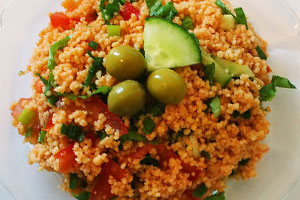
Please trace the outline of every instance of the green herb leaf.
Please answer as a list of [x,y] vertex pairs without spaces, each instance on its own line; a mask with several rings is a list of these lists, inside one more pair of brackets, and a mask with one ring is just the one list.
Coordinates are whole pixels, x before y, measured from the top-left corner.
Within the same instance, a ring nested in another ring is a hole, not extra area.
[[208,190],[208,189],[204,183],[203,182],[200,186],[196,187],[196,188],[193,192],[193,197],[197,197],[200,198],[209,191]]
[[248,28],[247,19],[245,14],[242,8],[240,6],[239,8],[235,8],[236,16],[236,20],[238,24],[243,24],[245,25],[247,30],[248,30]]
[[108,136],[108,134],[104,131],[106,130],[100,130],[102,131],[97,131],[96,133],[100,140],[102,140]]
[[213,64],[210,64],[204,67],[204,69],[205,79],[209,81],[210,85],[213,85],[215,74],[215,63],[211,63]]
[[149,117],[146,117],[143,122],[143,123],[144,126],[142,130],[145,134],[149,134],[155,129],[156,125],[154,121]]
[[272,100],[275,96],[276,92],[276,88],[274,84],[272,83],[270,83],[266,85],[261,88],[259,92],[260,96],[260,100],[263,101],[272,101]]
[[154,117],[158,117],[162,115],[165,111],[165,105],[161,103],[157,102],[157,103],[152,104],[146,107],[146,112],[153,115]]
[[69,98],[67,99],[75,100],[79,98],[84,100],[89,98],[94,95],[99,94],[105,94],[105,95],[109,93],[110,92],[112,88],[107,86],[102,86],[100,87],[96,90],[88,95],[81,95],[77,96],[72,93],[58,93],[59,96],[63,96]]
[[150,17],[154,17],[153,16],[157,17],[161,17],[170,21],[178,14],[178,12],[174,6],[174,5],[170,0],[166,5],[162,6],[162,4],[161,0],[146,0],[146,2],[147,6],[150,11]]
[[106,7],[106,9],[104,3],[109,0],[100,0],[100,4],[99,8],[102,15],[102,17],[105,21],[106,24],[109,24],[109,20],[113,18],[116,12],[117,13],[118,13],[120,9],[120,4],[123,4],[123,2],[119,0],[115,0],[109,1],[109,2]]
[[85,192],[87,191],[83,192],[79,194],[75,194],[73,195],[76,199],[81,200],[89,200],[90,196],[90,192]]
[[257,46],[256,49],[257,52],[259,57],[264,60],[267,60],[267,57],[264,52],[260,47],[261,46]]
[[26,137],[30,137],[32,132],[32,127],[28,128],[28,129],[25,134],[24,136]]
[[86,132],[82,130],[79,126],[75,125],[68,125],[62,124],[61,129],[61,134],[62,134],[73,140],[78,142],[78,143],[82,142],[85,136]]
[[272,81],[271,81],[276,87],[287,88],[296,89],[296,87],[287,79],[286,78],[274,75],[272,78]]
[[[56,103],[58,100],[59,99],[58,96],[53,94],[51,90],[52,90],[52,86],[50,82],[51,81],[49,81],[43,78],[40,74],[37,73],[34,75],[38,76],[45,86],[45,89],[44,94],[48,101],[51,105],[56,106]],[[51,75],[51,70],[50,73],[49,75]],[[50,78],[48,79],[50,80]]]
[[186,30],[190,30],[194,29],[194,24],[192,18],[189,16],[185,16],[182,20],[182,27],[186,29]]
[[204,150],[202,151],[201,152],[201,156],[205,157],[207,160],[210,160],[211,158],[210,154],[208,154],[210,153]]
[[243,166],[247,165],[247,164],[250,160],[250,158],[246,158],[248,159],[242,159],[238,164],[239,166]]
[[94,50],[98,49],[99,45],[97,42],[93,41],[91,41],[91,43],[90,41],[88,45]]
[[146,157],[140,161],[141,166],[142,165],[146,165],[150,166],[151,165],[156,167],[160,167],[159,161],[153,158],[149,155],[146,155]]
[[109,25],[107,26],[108,32],[108,36],[120,36],[121,33],[121,29],[119,25]]
[[46,131],[40,131],[38,139],[38,143],[42,144],[43,142],[44,144],[45,137],[47,133]]
[[77,175],[78,174],[71,173],[70,175],[69,184],[69,188],[73,190],[76,189],[80,180]]
[[131,123],[130,128],[128,134],[124,135],[122,135],[119,139],[121,144],[122,144],[127,141],[140,141],[144,142],[148,140],[146,138],[145,136],[138,133],[137,128],[133,125],[135,124]]
[[175,132],[171,135],[170,142],[171,144],[175,144],[177,141],[178,137],[183,136],[181,135],[185,135],[184,134],[183,130],[179,130],[181,131]]
[[222,10],[223,14],[229,14],[233,16],[235,19],[236,17],[226,6],[222,1],[218,0],[216,0],[216,5],[220,7]]
[[209,105],[212,110],[212,111],[215,116],[215,117],[219,117],[220,113],[221,113],[221,109],[220,98],[217,96],[216,96],[210,101]]
[[205,198],[205,200],[225,200],[225,194],[223,191],[222,193],[218,193],[211,196]]
[[106,70],[103,64],[103,59],[98,57],[94,57],[91,53],[92,52],[87,51],[88,55],[92,57],[94,60],[88,71],[88,74],[85,80],[84,85],[85,86],[87,86],[92,87],[94,78],[95,78],[97,72],[100,71],[105,74]]
[[241,117],[245,119],[250,119],[251,117],[251,110],[249,110],[241,114],[242,113],[239,113],[236,109],[233,113],[233,118],[235,119],[239,117]]

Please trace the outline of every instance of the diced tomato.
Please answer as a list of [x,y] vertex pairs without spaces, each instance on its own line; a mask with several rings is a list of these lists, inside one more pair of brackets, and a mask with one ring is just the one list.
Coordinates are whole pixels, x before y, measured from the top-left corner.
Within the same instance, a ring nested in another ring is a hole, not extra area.
[[24,101],[28,101],[28,102],[32,100],[31,98],[20,98],[18,104],[15,106],[14,107],[12,110],[11,114],[14,119],[17,120],[19,116],[22,112],[24,108],[22,105]]
[[50,15],[50,17],[51,23],[54,28],[63,27],[61,28],[66,29],[70,28],[70,18],[63,13],[61,12],[56,12]]
[[44,85],[42,81],[41,80],[37,80],[35,83],[34,87],[37,93],[42,93],[43,91],[43,87]]
[[176,153],[171,150],[167,149],[165,145],[161,144],[156,146],[157,152],[160,158],[160,165],[163,169],[167,169],[167,165],[164,164],[168,164],[169,160],[169,159],[173,158],[176,159],[180,159],[180,158]]
[[76,156],[73,150],[73,148],[74,144],[72,143],[67,146],[59,151],[58,153],[54,155],[55,158],[59,160],[59,172],[64,173],[69,173],[72,168],[77,164],[76,159],[75,161]]
[[47,130],[51,129],[54,125],[52,120],[53,116],[53,113],[51,113],[48,118],[44,129]]
[[109,176],[111,176],[118,181],[119,181],[124,177],[125,177],[128,172],[127,170],[123,169],[121,169],[119,165],[115,162],[113,160],[109,160],[109,162],[103,164],[101,172],[97,177],[95,180],[95,184],[89,200],[109,200],[114,196],[111,192],[111,186],[108,182]]
[[135,14],[138,18],[140,14],[140,11],[131,4],[132,3],[126,2],[124,6],[124,11],[120,11],[120,15],[126,20],[129,20],[131,18],[131,14]]
[[272,72],[272,70],[269,66],[268,64],[267,67],[267,71],[268,73]]
[[124,135],[128,133],[128,129],[127,128],[122,121],[119,116],[113,113],[108,110],[108,107],[98,96],[94,95],[91,100],[91,101],[86,103],[86,108],[88,111],[88,112],[92,114],[95,119],[97,119],[99,114],[102,113],[105,115],[106,119],[105,123],[103,124],[105,125],[107,124],[112,127],[112,128],[120,131],[120,136]]

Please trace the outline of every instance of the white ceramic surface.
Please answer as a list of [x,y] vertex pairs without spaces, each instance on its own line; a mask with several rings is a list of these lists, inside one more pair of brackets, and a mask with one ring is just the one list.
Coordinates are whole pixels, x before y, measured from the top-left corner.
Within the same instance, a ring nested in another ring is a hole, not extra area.
[[[73,199],[56,187],[60,182],[58,176],[52,173],[37,171],[38,165],[28,166],[27,161],[27,156],[30,146],[22,143],[22,138],[10,124],[11,119],[8,107],[14,101],[21,97],[30,96],[30,76],[18,77],[17,73],[26,67],[30,58],[35,43],[38,39],[38,33],[49,21],[47,14],[51,11],[61,10],[60,0],[13,0],[0,0],[0,7],[9,1],[11,3],[4,11],[3,28],[0,32],[0,53],[1,69],[0,78],[1,82],[0,127],[0,199],[31,200],[65,200]],[[227,200],[281,200],[296,182],[300,174],[300,138],[299,134],[300,126],[300,114],[299,91],[279,90],[276,98],[270,105],[273,111],[268,117],[271,123],[271,132],[266,141],[271,149],[258,165],[258,178],[242,182],[231,181],[226,192]],[[296,18],[281,0],[250,0],[246,1],[232,0],[234,6],[242,6],[258,33],[269,42],[269,51],[270,57],[268,61],[275,74],[287,77],[300,89],[300,70],[300,50],[299,23]],[[289,200],[297,200],[300,195],[296,192],[291,194]],[[300,5],[294,0],[289,0],[296,2],[295,5]]]

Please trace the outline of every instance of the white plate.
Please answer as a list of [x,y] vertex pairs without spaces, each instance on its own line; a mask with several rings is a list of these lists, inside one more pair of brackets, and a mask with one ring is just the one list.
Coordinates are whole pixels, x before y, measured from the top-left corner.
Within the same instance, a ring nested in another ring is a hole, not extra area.
[[[60,0],[15,0],[5,10],[3,22],[3,28],[0,32],[0,53],[1,69],[0,78],[1,82],[0,127],[0,194],[9,193],[12,199],[19,200],[67,200],[72,198],[57,187],[62,182],[55,174],[46,172],[37,172],[38,165],[30,166],[27,163],[27,156],[30,146],[22,143],[22,137],[17,134],[17,130],[10,125],[11,119],[9,109],[9,105],[18,98],[30,96],[30,76],[18,77],[17,73],[26,67],[31,56],[35,43],[38,39],[38,33],[50,22],[47,14],[51,11],[61,10]],[[276,98],[271,104],[272,112],[268,117],[271,123],[271,132],[268,136],[266,142],[271,148],[270,152],[264,156],[257,169],[258,178],[240,182],[230,181],[226,194],[227,200],[280,200],[290,189],[300,175],[300,139],[299,135],[300,125],[300,90],[279,90]],[[256,30],[263,38],[269,42],[269,51],[270,57],[268,61],[274,73],[288,78],[300,89],[300,72],[297,68],[300,64],[300,48],[299,23],[297,18],[281,0],[251,0],[246,1],[232,0],[234,6],[242,6]]]

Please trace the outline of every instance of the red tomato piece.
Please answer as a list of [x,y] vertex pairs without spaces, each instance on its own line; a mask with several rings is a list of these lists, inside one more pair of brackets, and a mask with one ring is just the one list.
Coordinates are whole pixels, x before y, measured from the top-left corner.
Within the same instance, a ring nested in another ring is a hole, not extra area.
[[11,114],[14,119],[17,120],[19,116],[22,112],[24,108],[22,105],[23,103],[23,101],[30,101],[33,99],[29,98],[20,98],[18,103],[12,110]]
[[126,162],[128,159],[129,158],[133,159],[131,160],[137,159],[141,159],[145,157],[147,153],[148,154],[152,148],[156,148],[153,146],[155,145],[149,144],[147,145],[146,145],[142,147],[137,148],[135,152],[131,153],[130,154],[125,156],[121,158],[120,162]]
[[51,129],[54,125],[52,121],[53,115],[53,113],[51,113],[48,118],[44,129],[47,130]]
[[68,29],[70,25],[70,18],[63,13],[61,12],[56,12],[50,15],[50,17],[51,23],[54,28],[62,27],[64,29]]
[[108,109],[108,107],[98,96],[94,95],[92,98],[92,100],[86,104],[86,108],[88,111],[88,112],[92,114],[95,119],[97,119],[99,114],[99,113],[103,113],[105,115],[106,119],[104,125],[108,124],[109,125],[113,128],[120,131],[120,136],[124,135],[128,133],[128,129],[127,128],[124,124],[123,122],[118,115],[115,114],[110,112]]
[[109,160],[108,162],[103,164],[101,172],[97,177],[95,180],[95,184],[89,200],[109,200],[114,196],[111,192],[111,186],[108,182],[109,176],[113,176],[117,181],[119,181],[128,173],[126,169],[121,169],[119,165],[115,162],[113,160]]
[[272,70],[269,66],[268,64],[267,67],[267,71],[268,73],[272,72]]
[[70,144],[62,149],[56,154],[53,156],[57,159],[59,159],[59,172],[64,173],[69,173],[72,168],[77,164],[76,159],[75,161],[76,156],[73,150],[74,143]]
[[124,6],[124,11],[120,11],[120,15],[126,20],[129,20],[131,18],[131,14],[135,14],[138,18],[140,14],[140,11],[131,4],[132,3],[126,2]]

